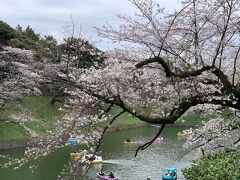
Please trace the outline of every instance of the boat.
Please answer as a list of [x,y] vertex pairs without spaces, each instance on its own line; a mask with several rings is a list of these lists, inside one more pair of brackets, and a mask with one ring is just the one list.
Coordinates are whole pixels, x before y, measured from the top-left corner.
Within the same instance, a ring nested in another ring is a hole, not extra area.
[[102,162],[102,158],[103,157],[92,154],[86,154],[88,155],[83,155],[83,156],[80,162],[81,164],[88,165],[101,164]]
[[189,129],[181,131],[183,132],[179,132],[178,131],[177,136],[189,136],[193,134],[191,133],[193,133],[191,128]]
[[103,175],[97,174],[97,178],[101,180],[117,180],[120,178],[117,177],[111,178],[107,175]]
[[70,157],[79,157],[83,154],[82,153],[78,152],[72,152],[74,153],[70,153]]
[[155,139],[155,143],[159,143],[163,142],[163,137],[159,137]]
[[171,166],[165,166],[164,168],[163,166],[162,173],[162,180],[176,180],[177,178],[177,169],[175,167]]
[[125,144],[133,144],[137,142],[132,141],[129,139],[126,140],[122,142]]
[[129,141],[123,141],[124,144],[133,144],[137,142]]
[[67,142],[69,145],[75,145],[80,143],[80,140],[79,139],[75,139],[71,138],[73,139],[68,139]]

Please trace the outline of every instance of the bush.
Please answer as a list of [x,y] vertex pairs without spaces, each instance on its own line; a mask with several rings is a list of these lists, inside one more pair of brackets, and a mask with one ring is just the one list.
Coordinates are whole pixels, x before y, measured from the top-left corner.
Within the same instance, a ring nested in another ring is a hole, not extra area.
[[225,150],[212,155],[203,156],[201,159],[193,162],[192,167],[184,169],[183,174],[187,180],[214,180],[212,179],[221,180],[221,179],[228,180],[239,180],[240,178],[240,146],[235,150],[231,150],[227,149]]

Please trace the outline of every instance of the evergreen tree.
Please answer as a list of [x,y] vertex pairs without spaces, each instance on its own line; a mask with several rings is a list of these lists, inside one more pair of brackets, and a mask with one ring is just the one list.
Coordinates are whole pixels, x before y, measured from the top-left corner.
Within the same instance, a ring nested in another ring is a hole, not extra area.
[[34,41],[39,41],[40,37],[40,34],[36,34],[32,28],[28,25],[25,31],[24,32],[25,36],[30,39]]

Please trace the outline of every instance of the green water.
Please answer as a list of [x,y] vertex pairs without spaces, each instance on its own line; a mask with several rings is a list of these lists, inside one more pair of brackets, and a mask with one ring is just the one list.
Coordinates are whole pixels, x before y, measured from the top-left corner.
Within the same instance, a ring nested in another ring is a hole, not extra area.
[[[147,127],[143,128],[140,128],[115,132],[111,132],[106,135],[98,154],[102,156],[104,163],[99,165],[91,166],[85,177],[82,177],[81,173],[79,172],[76,177],[68,177],[71,179],[94,180],[97,172],[101,170],[101,169],[107,172],[111,171],[122,180],[143,180],[150,176],[152,180],[161,179],[161,170],[164,165],[172,165],[176,167],[178,171],[178,179],[183,179],[181,172],[181,169],[190,165],[192,158],[190,154],[183,156],[182,145],[183,141],[177,138],[176,133],[182,129],[170,127],[165,129],[162,135],[163,139],[162,143],[155,143],[145,150],[139,152],[138,156],[134,158],[135,150],[138,145],[150,139],[157,132],[158,128],[154,127]],[[64,165],[71,160],[69,157],[69,153],[74,150],[80,148],[79,146],[71,146],[59,150],[42,159],[41,159],[34,163],[38,167],[34,168],[29,168],[34,164],[30,163],[18,169],[14,170],[12,168],[4,169],[0,169],[0,180],[55,180],[59,174]],[[1,154],[7,154],[20,157],[23,153],[23,149],[13,149],[15,150],[2,151]],[[124,145],[123,141],[128,138],[135,140],[138,143]],[[84,171],[88,167],[84,166],[80,168]],[[0,163],[4,163],[1,159]]]

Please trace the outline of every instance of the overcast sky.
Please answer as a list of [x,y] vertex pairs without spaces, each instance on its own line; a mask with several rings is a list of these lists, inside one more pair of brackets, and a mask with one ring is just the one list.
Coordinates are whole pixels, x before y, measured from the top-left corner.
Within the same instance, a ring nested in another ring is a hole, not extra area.
[[[97,39],[97,34],[93,26],[101,26],[108,22],[112,24],[118,24],[118,18],[115,16],[118,14],[127,14],[131,13],[135,10],[133,6],[126,0],[0,0],[0,10],[1,14],[0,18],[15,28],[18,23],[25,28],[29,24],[37,33],[44,34],[49,34],[53,35],[58,39],[63,37],[64,25],[69,22],[72,16],[75,22],[79,22],[78,24],[79,30],[81,28],[82,33],[92,39]],[[176,8],[177,6],[176,0],[159,0],[159,2],[163,7],[171,9]],[[110,47],[106,43],[102,43],[98,46],[103,49]]]

